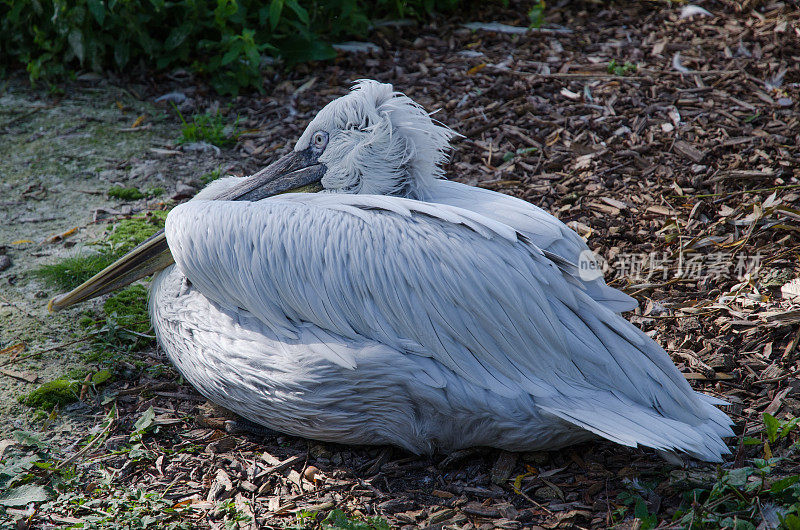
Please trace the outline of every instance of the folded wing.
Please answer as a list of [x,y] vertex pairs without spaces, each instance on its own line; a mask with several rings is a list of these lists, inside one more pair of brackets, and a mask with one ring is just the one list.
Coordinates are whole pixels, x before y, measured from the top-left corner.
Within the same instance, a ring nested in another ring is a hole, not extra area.
[[465,209],[386,196],[327,194],[289,194],[254,203],[195,200],[176,208],[169,214],[166,230],[171,251],[182,271],[203,294],[220,303],[246,309],[279,334],[291,337],[298,323],[308,322],[348,339],[369,338],[411,355],[431,357],[466,380],[503,395],[531,394],[542,410],[621,443],[680,450],[712,460],[727,450],[719,436],[730,434],[728,417],[694,393],[660,346],[587,292],[586,286],[516,230],[503,223]]
[[[582,253],[590,251],[588,247],[580,236],[551,214],[530,203],[514,197],[489,190],[467,185],[452,181],[436,180],[426,191],[425,200],[466,209],[506,224],[528,237],[534,244],[543,250],[550,252],[574,264],[578,264]],[[609,287],[600,276],[599,278],[582,281],[589,295],[594,299],[616,312],[620,312],[634,310],[638,305],[635,299],[616,289]]]

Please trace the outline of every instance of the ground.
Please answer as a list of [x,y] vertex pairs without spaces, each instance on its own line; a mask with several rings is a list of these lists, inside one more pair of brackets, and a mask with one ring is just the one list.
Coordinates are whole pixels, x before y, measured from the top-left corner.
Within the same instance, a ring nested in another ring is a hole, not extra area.
[[[343,55],[335,62],[266,73],[264,92],[221,100],[185,71],[154,78],[84,75],[50,92],[31,88],[14,76],[0,83],[0,490],[0,523],[16,521],[18,529],[84,525],[99,527],[315,527],[326,517],[394,526],[449,528],[728,526],[797,527],[799,460],[793,420],[800,412],[797,372],[800,311],[790,295],[798,292],[800,195],[800,14],[789,2],[704,2],[709,13],[681,18],[682,6],[651,2],[622,3],[564,2],[549,7],[544,30],[520,34],[463,27],[476,20],[525,26],[525,10],[519,6],[461,13],[426,26],[385,25],[371,36],[378,49]],[[179,378],[150,338],[108,332],[110,311],[101,299],[50,316],[45,302],[59,291],[34,272],[67,257],[98,253],[112,228],[127,219],[156,223],[152,210],[165,210],[220,174],[250,174],[288,150],[314,113],[360,77],[391,82],[461,134],[446,172],[451,178],[522,197],[553,213],[581,234],[604,261],[607,281],[638,299],[641,309],[625,315],[661,343],[696,389],[727,400],[737,435],[725,464],[669,464],[650,451],[594,442],[555,452],[515,454],[485,449],[421,458],[390,447],[346,447],[281,436],[225,431],[225,418]],[[155,98],[171,93],[187,122],[199,114],[217,115],[239,139],[218,151],[180,143],[182,122],[172,106]],[[79,400],[37,410],[17,401],[44,383],[60,379],[75,381]]]

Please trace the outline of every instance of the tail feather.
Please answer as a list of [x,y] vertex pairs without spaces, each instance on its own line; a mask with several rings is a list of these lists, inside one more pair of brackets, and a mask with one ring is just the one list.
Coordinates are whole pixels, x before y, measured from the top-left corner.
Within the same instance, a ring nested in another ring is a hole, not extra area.
[[577,399],[573,397],[549,400],[537,405],[542,410],[609,440],[629,447],[644,446],[661,451],[672,451],[685,453],[695,458],[712,462],[722,462],[722,455],[731,453],[722,438],[734,435],[729,426],[733,423],[723,412],[708,403],[704,402],[705,417],[697,417],[695,422],[690,423],[665,416],[652,408],[648,408],[607,392],[596,391]]

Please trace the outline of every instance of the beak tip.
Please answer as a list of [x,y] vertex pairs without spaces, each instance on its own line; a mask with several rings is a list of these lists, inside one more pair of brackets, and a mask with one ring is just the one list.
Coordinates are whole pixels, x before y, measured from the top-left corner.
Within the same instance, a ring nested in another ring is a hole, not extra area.
[[47,305],[47,309],[49,313],[55,313],[59,311],[65,307],[61,304],[61,300],[63,297],[63,295],[59,295],[50,299]]

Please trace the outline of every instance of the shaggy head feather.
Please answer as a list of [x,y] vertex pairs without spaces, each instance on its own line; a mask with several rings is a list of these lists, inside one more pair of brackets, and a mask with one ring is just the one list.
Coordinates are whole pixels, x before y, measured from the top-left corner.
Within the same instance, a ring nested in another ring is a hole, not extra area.
[[334,192],[393,195],[417,198],[435,179],[443,177],[441,165],[446,161],[450,148],[449,141],[455,134],[452,130],[435,122],[423,108],[408,97],[393,90],[392,85],[369,80],[362,80],[357,82],[350,93],[327,104],[311,122],[295,146],[295,152],[308,148],[316,131],[325,131],[328,135],[328,145],[318,160],[328,167],[322,182],[324,188]]

